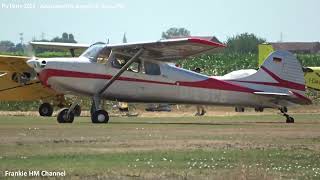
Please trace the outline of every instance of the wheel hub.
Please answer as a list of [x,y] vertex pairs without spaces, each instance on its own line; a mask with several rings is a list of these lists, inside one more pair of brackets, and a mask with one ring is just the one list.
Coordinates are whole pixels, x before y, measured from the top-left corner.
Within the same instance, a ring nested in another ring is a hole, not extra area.
[[47,109],[49,108],[42,108],[42,112],[46,114],[47,114],[49,110]]
[[97,117],[97,118],[99,122],[103,122],[105,120],[105,116],[103,114],[99,114]]

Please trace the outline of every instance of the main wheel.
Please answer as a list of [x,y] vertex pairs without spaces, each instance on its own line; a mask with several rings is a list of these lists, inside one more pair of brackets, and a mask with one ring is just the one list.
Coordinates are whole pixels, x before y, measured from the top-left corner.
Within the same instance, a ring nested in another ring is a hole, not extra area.
[[243,107],[235,107],[235,112],[244,112],[245,110],[245,108]]
[[58,123],[72,123],[74,120],[74,114],[72,111],[69,115],[69,117],[67,114],[69,109],[65,108],[61,110],[58,114],[57,119]]
[[40,116],[52,116],[53,112],[53,108],[51,104],[49,103],[44,103],[40,105],[39,108],[39,112]]
[[264,110],[264,108],[262,107],[255,107],[255,112],[263,112]]
[[288,118],[287,116],[286,123],[294,123],[294,118],[289,116]]
[[104,110],[100,110],[93,112],[91,117],[92,121],[92,123],[108,123],[109,119],[109,117],[108,113]]
[[74,115],[79,117],[81,114],[81,109],[80,105],[76,105],[74,109]]

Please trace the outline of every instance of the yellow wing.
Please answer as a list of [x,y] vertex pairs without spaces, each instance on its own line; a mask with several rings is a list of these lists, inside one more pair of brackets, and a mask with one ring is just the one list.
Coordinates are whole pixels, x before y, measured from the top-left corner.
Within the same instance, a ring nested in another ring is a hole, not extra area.
[[5,101],[25,101],[36,100],[45,99],[56,96],[57,94],[56,92],[52,90],[41,85],[41,83],[37,80],[33,80],[24,85],[24,84],[17,83],[13,81],[12,82],[11,76],[12,78],[12,73],[5,73],[7,74],[0,75],[0,82],[1,86],[0,91],[0,100]]
[[36,79],[31,80],[25,83],[20,82],[14,77],[18,75],[16,74],[21,74],[25,72],[29,72],[34,71],[26,63],[27,60],[31,58],[28,57],[10,56],[4,55],[0,55],[0,72],[5,72],[0,75],[0,100],[5,101],[24,101],[35,100],[46,99],[57,95],[58,94],[54,91],[41,85],[41,83]]
[[320,91],[320,67],[307,67],[313,71],[311,72],[306,72],[305,75],[306,86],[309,88],[310,88]]
[[26,61],[30,59],[30,57],[18,56],[12,56],[4,55],[0,55],[0,71],[5,72],[23,72],[28,71],[31,69],[26,63]]

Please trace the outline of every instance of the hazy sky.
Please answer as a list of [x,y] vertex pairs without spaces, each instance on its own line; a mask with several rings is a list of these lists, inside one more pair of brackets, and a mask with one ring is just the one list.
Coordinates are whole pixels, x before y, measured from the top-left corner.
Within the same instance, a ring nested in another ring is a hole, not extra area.
[[19,33],[23,31],[25,42],[30,41],[33,37],[40,38],[43,32],[46,39],[50,39],[56,36],[60,36],[64,32],[73,33],[78,41],[84,43],[91,43],[99,41],[105,41],[109,37],[111,43],[121,42],[123,34],[126,31],[128,42],[136,41],[155,40],[160,39],[161,33],[171,27],[184,27],[191,31],[191,35],[216,35],[221,41],[225,41],[229,37],[244,32],[251,32],[270,41],[279,41],[281,32],[283,35],[283,41],[320,41],[320,15],[319,10],[320,4],[320,0],[207,0],[90,0],[0,0],[0,40],[11,40],[14,42],[19,42]]

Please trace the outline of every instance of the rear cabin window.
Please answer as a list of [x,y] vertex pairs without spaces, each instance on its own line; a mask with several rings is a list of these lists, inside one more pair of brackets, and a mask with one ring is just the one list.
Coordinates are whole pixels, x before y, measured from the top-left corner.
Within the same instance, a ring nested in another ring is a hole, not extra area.
[[151,62],[144,62],[144,66],[145,74],[152,75],[159,75],[161,74],[160,67],[159,65]]

